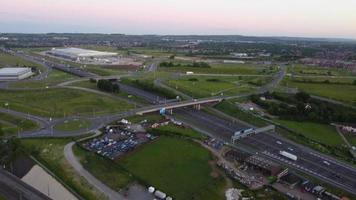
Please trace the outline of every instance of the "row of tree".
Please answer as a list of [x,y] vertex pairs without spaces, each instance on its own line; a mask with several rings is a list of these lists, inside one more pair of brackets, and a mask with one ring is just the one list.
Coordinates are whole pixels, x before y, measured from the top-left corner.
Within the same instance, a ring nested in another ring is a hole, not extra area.
[[185,64],[170,62],[161,62],[160,65],[160,67],[188,67],[205,68],[210,68],[210,65],[208,63],[202,62],[194,62],[190,64]]
[[106,80],[102,79],[97,82],[97,88],[100,90],[107,92],[114,93],[118,93],[120,90],[120,88],[118,84],[116,84],[109,80]]
[[[272,94],[267,93],[263,96],[268,100],[264,100],[257,95],[253,95],[251,98],[252,101],[267,110],[268,113],[278,116],[283,119],[295,120],[302,121],[312,121],[321,123],[344,122],[353,122],[356,118],[356,111],[352,109],[343,106],[330,103],[316,99],[310,97],[310,95],[304,92],[300,92],[294,95],[287,95],[273,92]],[[270,101],[269,98],[279,100],[277,101]]]

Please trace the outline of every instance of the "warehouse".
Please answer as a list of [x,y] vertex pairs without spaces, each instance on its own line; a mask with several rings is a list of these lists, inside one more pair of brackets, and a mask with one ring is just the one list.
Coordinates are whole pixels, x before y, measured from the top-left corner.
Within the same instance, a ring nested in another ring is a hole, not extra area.
[[32,68],[1,68],[0,71],[0,81],[18,80],[21,80],[29,77],[33,75],[34,74],[31,69]]
[[58,49],[54,48],[51,50],[46,52],[47,54],[59,57],[76,61],[98,58],[106,58],[118,56],[118,54],[113,52],[109,52],[90,50],[78,48],[62,48]]

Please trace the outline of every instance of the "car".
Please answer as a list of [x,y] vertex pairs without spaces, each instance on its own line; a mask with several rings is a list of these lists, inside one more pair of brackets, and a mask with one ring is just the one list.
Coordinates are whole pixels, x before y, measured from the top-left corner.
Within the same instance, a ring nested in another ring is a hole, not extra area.
[[282,142],[278,141],[275,142],[280,145],[282,144]]
[[330,166],[330,163],[329,162],[324,160],[323,163],[326,165]]
[[293,151],[294,151],[294,149],[290,147],[288,147],[288,150]]

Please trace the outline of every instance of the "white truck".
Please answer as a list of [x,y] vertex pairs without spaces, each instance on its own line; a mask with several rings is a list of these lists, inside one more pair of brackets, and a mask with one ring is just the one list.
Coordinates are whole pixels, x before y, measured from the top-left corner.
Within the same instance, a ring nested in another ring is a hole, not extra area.
[[186,74],[187,75],[193,75],[195,73],[191,71],[187,71]]
[[297,161],[297,156],[288,152],[284,151],[280,151],[279,154],[291,160],[296,161]]

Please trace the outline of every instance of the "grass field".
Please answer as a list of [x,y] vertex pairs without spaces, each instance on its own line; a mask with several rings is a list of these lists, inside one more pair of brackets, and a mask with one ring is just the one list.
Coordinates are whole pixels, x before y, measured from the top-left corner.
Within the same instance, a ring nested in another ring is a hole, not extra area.
[[119,190],[124,188],[133,181],[133,179],[128,172],[125,171],[112,161],[106,158],[98,156],[98,155],[92,152],[87,151],[77,146],[73,146],[73,150],[75,155],[79,160],[85,169],[89,171],[93,175],[115,191],[119,191]]
[[294,82],[287,79],[284,84],[285,85],[292,88],[298,88],[298,89],[309,93],[314,95],[328,98],[340,101],[351,104],[356,105],[356,85],[348,85],[336,84],[314,83],[306,83]]
[[159,69],[163,71],[179,72],[183,72],[184,73],[188,71],[191,71],[195,73],[217,74],[242,74],[240,75],[247,74],[271,74],[277,72],[276,68],[269,69],[271,68],[263,66],[258,66],[247,64],[211,64],[210,68],[188,67],[160,67]]
[[[112,94],[125,99],[132,101],[133,104],[136,103],[144,105],[148,105],[148,102],[142,98],[141,97],[129,94],[123,91],[121,91],[118,93]],[[91,82],[87,80],[83,81],[76,82],[70,85],[73,86],[87,88],[96,90],[100,90],[97,87],[96,83]]]
[[62,82],[63,82],[74,79],[76,77],[72,75],[61,71],[53,70],[48,76],[46,79],[39,81],[33,81],[19,82],[15,82],[10,84],[10,88],[42,88],[54,86]]
[[89,184],[85,179],[77,174],[73,168],[69,165],[64,156],[63,150],[65,145],[71,141],[71,139],[50,139],[24,139],[20,141],[25,151],[33,155],[43,164],[48,168],[57,176],[85,199],[91,200],[98,199],[106,199],[103,195]]
[[131,104],[108,97],[82,91],[70,89],[42,89],[44,90],[20,91],[15,91],[1,90],[0,95],[0,106],[4,107],[6,102],[9,104],[8,108],[15,110],[40,116],[51,117],[60,117],[72,115],[99,115],[116,112],[124,111],[134,107]]
[[297,65],[291,66],[288,67],[288,73],[292,73],[295,75],[302,75],[306,76],[310,75],[310,76],[314,75],[337,76],[356,75],[355,73],[346,70],[333,68],[321,67],[310,66],[298,64]]
[[310,122],[300,122],[284,120],[273,120],[276,122],[286,127],[311,139],[327,145],[334,146],[339,146],[345,143],[343,141],[342,139],[337,132],[333,126],[329,125],[321,124]]
[[43,67],[37,64],[23,59],[18,57],[7,54],[0,52],[0,68],[3,67],[9,66],[10,67],[14,67],[18,66],[21,67],[25,65],[26,66],[35,66],[39,68],[39,69],[43,69]]
[[[194,97],[205,97],[219,95],[221,94],[226,95],[235,95],[240,93],[244,93],[253,91],[257,87],[254,85],[248,84],[249,81],[254,81],[254,79],[260,79],[261,84],[265,82],[265,78],[256,78],[246,77],[242,78],[234,77],[206,77],[193,76],[189,77],[185,77],[180,79],[170,79],[166,82],[170,87],[174,88],[184,93]],[[193,78],[196,81],[192,81]]]
[[[131,155],[118,162],[125,168],[148,184],[153,186],[165,192],[170,195],[175,199],[196,199],[193,197],[200,193],[207,192],[211,189],[214,190],[219,178],[214,178],[211,176],[212,168],[208,163],[212,158],[208,150],[193,142],[162,136],[157,141],[138,150]],[[223,197],[223,193],[222,195],[219,199]]]
[[30,120],[11,115],[7,113],[4,113],[0,112],[0,124],[2,125],[2,129],[6,136],[11,135],[17,134],[20,130],[20,132],[25,131],[35,130],[39,126],[36,123]]
[[253,125],[259,127],[267,126],[268,124],[267,122],[251,114],[245,112],[238,108],[233,101],[229,101],[225,100],[220,103],[216,105],[215,106],[216,109],[240,120],[244,121]]
[[64,121],[65,122],[61,124],[57,124],[55,127],[54,125],[54,129],[61,131],[75,131],[90,127],[90,122],[85,120],[75,119],[72,120]]

